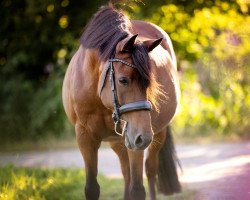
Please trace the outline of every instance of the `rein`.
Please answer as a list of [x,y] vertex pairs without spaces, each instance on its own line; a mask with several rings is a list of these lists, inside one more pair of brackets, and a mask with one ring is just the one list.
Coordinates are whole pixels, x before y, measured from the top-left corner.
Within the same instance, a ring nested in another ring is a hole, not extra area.
[[[147,101],[142,101],[132,102],[127,104],[121,105],[119,103],[116,87],[115,79],[115,75],[113,62],[120,62],[132,68],[136,69],[136,66],[123,60],[116,58],[112,58],[114,59],[109,59],[109,63],[105,69],[104,74],[104,76],[101,81],[101,86],[99,92],[99,96],[101,96],[101,93],[104,87],[105,81],[107,77],[109,72],[110,72],[109,77],[111,87],[112,95],[112,101],[114,106],[114,110],[112,116],[113,120],[115,124],[115,131],[118,135],[123,136],[127,130],[127,126],[128,122],[122,119],[121,120],[121,115],[128,112],[143,110],[147,110],[151,111],[152,110],[152,106],[150,102],[151,101],[145,100]],[[122,122],[124,123],[121,134],[118,130],[118,127],[121,126],[121,122]]]

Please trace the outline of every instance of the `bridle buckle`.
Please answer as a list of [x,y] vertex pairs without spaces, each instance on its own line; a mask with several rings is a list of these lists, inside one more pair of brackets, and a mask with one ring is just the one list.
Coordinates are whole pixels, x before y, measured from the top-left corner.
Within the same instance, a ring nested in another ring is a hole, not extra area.
[[[123,137],[125,133],[127,130],[127,128],[128,122],[124,120],[120,119],[120,120],[115,122],[115,130],[116,134],[117,134]],[[124,123],[121,134],[118,129],[119,128],[121,128],[120,124],[121,126],[121,122],[122,122]]]

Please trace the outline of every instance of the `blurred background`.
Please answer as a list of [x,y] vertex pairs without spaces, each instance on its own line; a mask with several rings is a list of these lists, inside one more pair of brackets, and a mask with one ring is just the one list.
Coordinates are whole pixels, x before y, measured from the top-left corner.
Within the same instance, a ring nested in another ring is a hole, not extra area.
[[[180,111],[173,123],[174,132],[177,142],[203,140],[240,140],[249,139],[250,119],[250,21],[249,11],[250,0],[196,0],[192,1],[184,0],[136,0],[134,1],[121,1],[118,6],[124,10],[132,19],[140,19],[152,22],[163,28],[171,37],[178,60],[178,66],[182,95]],[[108,2],[101,0],[25,0],[2,0],[0,4],[0,122],[0,145],[3,146],[31,142],[58,140],[71,140],[74,136],[73,128],[68,122],[62,106],[61,93],[63,79],[67,65],[79,45],[79,39],[89,18],[99,7]]]

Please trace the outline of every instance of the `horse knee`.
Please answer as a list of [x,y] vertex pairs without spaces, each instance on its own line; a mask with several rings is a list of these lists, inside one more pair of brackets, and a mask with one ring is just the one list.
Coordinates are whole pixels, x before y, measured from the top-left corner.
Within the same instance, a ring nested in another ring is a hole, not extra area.
[[130,195],[130,199],[133,200],[145,200],[146,195],[144,186],[142,185],[140,186],[134,186],[130,187],[129,193]]
[[85,195],[87,200],[97,200],[99,199],[100,191],[100,187],[98,183],[97,182],[97,181],[91,184],[89,183],[86,184],[85,189]]

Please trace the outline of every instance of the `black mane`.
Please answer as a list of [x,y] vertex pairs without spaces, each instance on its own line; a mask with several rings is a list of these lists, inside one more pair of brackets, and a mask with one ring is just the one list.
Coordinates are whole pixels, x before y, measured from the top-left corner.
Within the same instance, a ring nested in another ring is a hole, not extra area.
[[[120,11],[116,10],[113,6],[102,6],[99,10],[92,18],[87,25],[85,30],[81,38],[81,45],[86,48],[91,48],[98,49],[100,53],[101,60],[107,60],[111,58],[114,54],[117,43],[122,40],[129,36],[133,36],[130,32],[131,23],[129,19]],[[134,65],[136,65],[138,71],[140,75],[138,80],[140,85],[144,88],[148,87],[150,83],[150,72],[149,59],[148,52],[145,46],[144,47],[141,43],[137,43],[133,46],[135,47],[132,53],[132,58]]]

